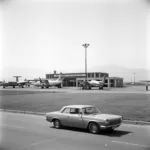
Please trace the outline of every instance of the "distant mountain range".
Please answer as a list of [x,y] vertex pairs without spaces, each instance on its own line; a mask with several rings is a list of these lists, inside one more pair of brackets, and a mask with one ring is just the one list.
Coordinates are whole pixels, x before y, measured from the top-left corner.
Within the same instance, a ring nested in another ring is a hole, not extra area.
[[[91,68],[88,68],[88,72],[105,72],[109,73],[109,76],[112,77],[120,77],[124,78],[124,82],[133,82],[134,80],[133,72],[134,74],[135,72],[135,81],[146,80],[150,80],[150,70],[142,69],[131,69],[123,67],[116,65],[107,65],[105,66],[95,66]],[[12,76],[18,75],[23,77],[19,80],[22,80],[26,78],[29,79],[31,79],[39,77],[45,77],[45,74],[50,73],[50,72],[53,73],[53,70],[49,70],[47,73],[47,70],[34,68],[24,68],[6,67],[2,72],[3,79],[8,80],[16,80]],[[80,72],[84,72],[86,70],[80,68],[75,70],[74,71],[72,67],[71,69],[73,70],[68,69],[67,71],[61,69],[57,71],[58,73],[62,72],[63,73]]]
[[[134,80],[134,75],[135,77],[135,81],[137,81],[137,82],[141,80],[150,80],[150,70],[142,69],[138,68],[140,69],[131,69],[123,67],[116,65],[108,65],[106,66],[96,66],[88,69],[88,71],[96,71],[105,72],[109,73],[109,76],[112,77],[120,77],[124,78],[124,81],[129,82],[133,82]],[[135,75],[133,74],[134,72],[135,74]]]

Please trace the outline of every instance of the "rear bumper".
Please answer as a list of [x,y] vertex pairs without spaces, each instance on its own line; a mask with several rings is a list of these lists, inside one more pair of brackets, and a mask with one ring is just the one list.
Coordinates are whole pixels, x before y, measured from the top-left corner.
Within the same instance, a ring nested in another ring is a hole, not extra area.
[[106,126],[102,125],[101,124],[100,129],[104,130],[112,128],[114,129],[120,126],[122,124],[118,124],[116,125]]

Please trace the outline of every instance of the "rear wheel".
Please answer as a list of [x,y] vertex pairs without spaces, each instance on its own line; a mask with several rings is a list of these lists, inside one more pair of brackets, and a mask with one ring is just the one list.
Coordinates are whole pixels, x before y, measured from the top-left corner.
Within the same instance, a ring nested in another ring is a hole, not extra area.
[[53,122],[54,127],[57,129],[61,128],[61,124],[59,120],[57,119],[56,118]]
[[98,124],[93,122],[94,123],[90,123],[89,128],[89,132],[93,134],[95,134],[99,133],[100,130]]

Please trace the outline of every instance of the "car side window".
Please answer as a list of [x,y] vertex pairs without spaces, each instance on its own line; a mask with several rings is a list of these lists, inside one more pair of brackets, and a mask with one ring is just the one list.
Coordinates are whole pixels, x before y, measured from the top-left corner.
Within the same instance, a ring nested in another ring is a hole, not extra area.
[[70,108],[65,108],[62,113],[70,113]]
[[89,114],[100,113],[98,109],[94,107],[86,107],[88,108],[83,108],[82,110],[84,114]]
[[86,111],[85,108],[82,109],[84,115],[85,113],[86,115]]
[[79,108],[71,108],[70,110],[70,114],[79,114],[80,110]]

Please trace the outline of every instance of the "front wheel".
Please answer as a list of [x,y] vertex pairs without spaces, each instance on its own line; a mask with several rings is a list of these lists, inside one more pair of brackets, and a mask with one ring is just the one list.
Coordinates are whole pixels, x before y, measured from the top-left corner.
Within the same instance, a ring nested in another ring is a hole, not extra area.
[[59,120],[57,119],[56,118],[53,122],[54,127],[57,129],[61,128],[61,124]]
[[93,134],[95,134],[99,133],[100,130],[98,125],[95,123],[90,123],[89,128],[89,132]]

